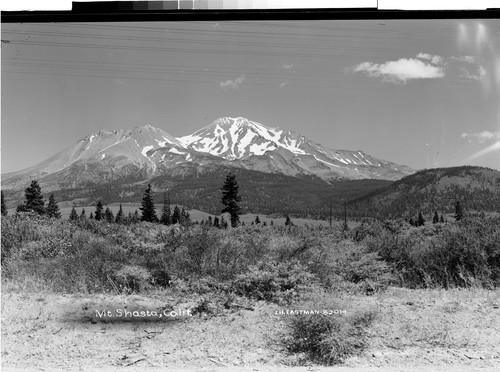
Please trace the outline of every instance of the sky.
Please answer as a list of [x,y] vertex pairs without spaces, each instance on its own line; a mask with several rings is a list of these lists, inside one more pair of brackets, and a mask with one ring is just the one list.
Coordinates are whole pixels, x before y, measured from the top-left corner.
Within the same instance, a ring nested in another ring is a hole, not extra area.
[[365,20],[200,22],[2,24],[1,65],[1,171],[7,173],[31,166],[74,144],[83,137],[100,130],[128,129],[149,124],[177,137],[189,134],[223,116],[244,117],[268,126],[293,130],[324,146],[334,149],[361,150],[373,156],[417,169],[476,164],[500,170],[500,20]]

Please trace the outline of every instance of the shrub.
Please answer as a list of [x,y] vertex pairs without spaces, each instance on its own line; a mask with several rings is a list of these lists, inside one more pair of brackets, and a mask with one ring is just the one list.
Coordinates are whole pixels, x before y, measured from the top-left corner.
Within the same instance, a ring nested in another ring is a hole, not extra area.
[[151,276],[149,272],[145,268],[137,266],[125,265],[120,270],[116,272],[115,276],[115,280],[118,286],[119,292],[128,294],[133,293],[138,293],[147,286]]
[[364,350],[367,344],[367,335],[366,328],[370,326],[376,314],[373,310],[360,310],[350,315],[337,314],[329,312],[346,310],[344,305],[334,300],[324,300],[322,301],[312,301],[301,303],[299,307],[303,309],[318,309],[320,313],[290,315],[285,319],[286,329],[281,340],[286,350],[292,354],[297,354],[302,357],[301,364],[310,361],[325,365],[341,364],[347,357],[358,354]]
[[265,261],[267,262],[261,262],[254,266],[250,266],[246,272],[237,276],[232,283],[232,288],[237,294],[258,300],[262,300],[271,301],[279,303],[284,302],[288,303],[297,298],[301,291],[303,291],[314,282],[314,276],[308,272],[306,268],[297,261],[293,261],[278,263]]

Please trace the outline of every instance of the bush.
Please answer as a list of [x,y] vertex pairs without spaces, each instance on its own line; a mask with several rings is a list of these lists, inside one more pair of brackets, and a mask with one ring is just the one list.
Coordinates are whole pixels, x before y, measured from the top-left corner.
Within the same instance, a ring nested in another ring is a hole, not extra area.
[[377,252],[383,260],[392,265],[399,276],[401,285],[412,288],[423,287],[442,287],[446,288],[476,286],[490,288],[500,285],[500,218],[496,217],[488,218],[472,218],[464,219],[457,223],[437,224],[431,226],[403,228],[392,232],[384,228],[376,232],[364,226],[364,230],[372,233],[364,235],[362,241],[367,247],[367,252]]
[[115,279],[118,289],[117,287],[119,293],[138,293],[147,286],[151,276],[149,272],[145,268],[137,266],[125,265],[115,274]]
[[375,312],[371,310],[361,310],[349,315],[336,314],[331,312],[347,310],[341,303],[329,300],[305,302],[296,307],[303,309],[318,309],[320,313],[291,315],[286,318],[286,331],[282,336],[282,342],[289,353],[299,355],[301,364],[310,361],[325,365],[341,364],[346,358],[360,353],[365,349],[367,342],[366,328],[370,326],[375,316]]
[[237,276],[232,283],[232,288],[236,294],[259,300],[273,301],[279,303],[283,302],[288,303],[299,296],[298,295],[314,282],[314,276],[308,272],[306,268],[297,261],[292,261],[279,263],[269,262],[261,262],[254,266],[250,266],[246,272]]

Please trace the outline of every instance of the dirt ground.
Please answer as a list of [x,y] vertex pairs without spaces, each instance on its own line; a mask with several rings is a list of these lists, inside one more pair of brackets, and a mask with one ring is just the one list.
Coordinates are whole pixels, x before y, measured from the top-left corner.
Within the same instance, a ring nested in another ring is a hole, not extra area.
[[[279,333],[283,331],[283,315],[275,314],[284,307],[256,301],[239,308],[237,304],[218,316],[189,315],[187,311],[195,305],[194,301],[164,292],[131,296],[39,293],[22,293],[4,286],[1,300],[1,361],[3,370],[125,370],[130,371],[149,370],[250,371],[320,371],[333,369],[316,366],[292,367],[295,359],[286,355],[279,341]],[[371,296],[349,296],[349,303],[375,307],[378,315],[369,331],[369,346],[362,355],[351,357],[342,367],[333,367],[334,371],[443,371],[500,370],[500,291],[471,290],[432,291],[397,289],[391,289],[382,294]],[[158,316],[143,317],[133,311],[156,311]],[[114,317],[100,317],[97,311],[109,310]],[[136,318],[125,317],[125,311],[132,313]]]

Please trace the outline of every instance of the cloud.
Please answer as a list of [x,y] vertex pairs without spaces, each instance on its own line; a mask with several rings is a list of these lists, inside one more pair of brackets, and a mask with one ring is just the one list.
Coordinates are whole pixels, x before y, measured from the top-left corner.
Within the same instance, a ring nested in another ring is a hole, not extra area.
[[241,84],[245,81],[245,75],[242,75],[233,80],[228,80],[224,82],[220,82],[220,87],[224,89],[225,90],[234,90],[238,89]]
[[443,62],[443,58],[437,55],[431,55],[427,53],[419,53],[418,55],[417,53],[417,58],[421,59],[425,59],[431,61],[432,64],[440,64]]
[[442,65],[443,60],[442,57],[429,55],[424,53],[419,53],[416,58],[402,58],[396,61],[389,61],[382,64],[378,64],[371,62],[364,62],[347,70],[354,73],[358,72],[363,73],[370,77],[377,78],[382,78],[383,81],[388,81],[394,83],[405,83],[410,80],[423,79],[436,79],[444,77],[444,68]]
[[468,138],[469,142],[476,141],[480,143],[483,143],[490,140],[500,140],[500,132],[481,131],[483,132],[471,133],[463,133],[461,134],[461,138]]
[[453,56],[452,59],[458,62],[468,63],[471,64],[475,63],[475,59],[473,56],[467,55],[463,55],[465,56],[461,56],[457,57]]
[[292,64],[284,64],[282,65],[283,69],[284,69],[288,71],[293,71],[294,69],[294,65]]
[[470,73],[466,68],[462,68],[462,73],[461,77],[467,79],[472,80],[483,81],[486,77],[487,73],[486,69],[482,66],[478,66],[477,73],[475,74]]

